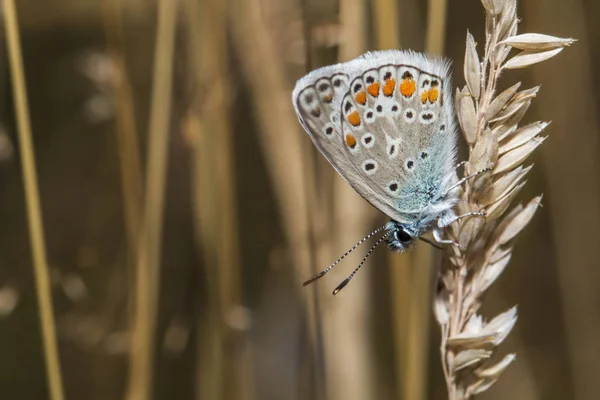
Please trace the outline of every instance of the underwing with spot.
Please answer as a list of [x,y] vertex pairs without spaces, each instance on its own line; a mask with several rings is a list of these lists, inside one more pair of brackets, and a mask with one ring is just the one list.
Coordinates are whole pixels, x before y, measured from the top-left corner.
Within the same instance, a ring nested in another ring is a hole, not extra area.
[[[393,251],[405,251],[426,232],[432,231],[436,242],[449,243],[441,237],[441,229],[457,218],[452,209],[458,200],[456,166],[456,132],[453,114],[449,63],[443,59],[409,51],[389,50],[367,53],[351,61],[317,69],[299,80],[293,92],[293,103],[300,122],[318,149],[344,179],[364,198],[391,219],[385,226],[374,232],[385,231],[375,245],[385,240]],[[332,266],[310,279],[309,283],[324,275]],[[352,277],[354,273],[335,290],[341,289]]]

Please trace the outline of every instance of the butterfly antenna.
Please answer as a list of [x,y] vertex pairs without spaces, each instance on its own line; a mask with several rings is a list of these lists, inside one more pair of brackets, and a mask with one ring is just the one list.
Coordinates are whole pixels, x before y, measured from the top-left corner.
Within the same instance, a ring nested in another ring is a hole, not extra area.
[[385,229],[387,224],[372,232],[365,237],[357,243],[343,255],[339,258],[332,264],[325,269],[313,276],[303,283],[303,286],[306,286],[312,283],[322,277],[347,256],[360,245],[374,235]]
[[366,254],[360,263],[348,277],[343,281],[334,289],[333,294],[334,295],[338,294],[350,281],[366,261],[371,254],[379,244],[383,241],[390,235],[390,231],[379,238],[374,244],[371,248]]

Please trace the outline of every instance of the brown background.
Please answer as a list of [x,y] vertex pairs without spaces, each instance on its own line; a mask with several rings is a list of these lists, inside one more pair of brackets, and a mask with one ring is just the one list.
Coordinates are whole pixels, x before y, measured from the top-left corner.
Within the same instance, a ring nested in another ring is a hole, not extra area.
[[[143,208],[157,193],[144,193],[150,155],[154,57],[157,34],[158,4],[149,0],[21,0],[18,7],[48,257],[66,399],[119,399],[137,390],[138,381],[130,378],[137,354],[129,355],[136,292],[155,300],[153,332],[154,354],[150,353],[151,389],[154,399],[444,399],[446,394],[437,351],[439,334],[430,309],[431,262],[443,257],[422,246],[401,256],[380,249],[339,297],[329,294],[361,258],[365,248],[311,288],[301,288],[301,281],[325,266],[385,219],[348,188],[314,149],[295,118],[290,99],[295,80],[313,68],[379,48],[405,48],[442,53],[454,60],[455,83],[463,86],[462,67],[466,29],[471,30],[482,48],[484,13],[478,0],[325,0],[164,0],[178,9],[175,29],[171,107],[164,97],[159,104],[170,109],[164,207],[157,207],[163,220],[158,279],[148,272],[149,286],[137,285],[144,267],[138,246]],[[556,58],[530,69],[506,72],[500,84],[505,87],[522,80],[524,88],[543,85],[525,121],[551,120],[547,140],[529,160],[536,164],[519,202],[544,192],[543,206],[520,238],[508,269],[487,295],[484,311],[489,316],[519,304],[519,322],[500,350],[517,353],[517,359],[494,388],[482,395],[481,399],[591,399],[600,397],[598,365],[600,358],[600,225],[598,97],[600,61],[600,4],[594,0],[529,0],[520,2],[521,32],[540,32],[580,40]],[[44,399],[48,397],[12,93],[3,31],[0,73],[0,397],[8,399]],[[156,297],[151,284],[160,287]]]

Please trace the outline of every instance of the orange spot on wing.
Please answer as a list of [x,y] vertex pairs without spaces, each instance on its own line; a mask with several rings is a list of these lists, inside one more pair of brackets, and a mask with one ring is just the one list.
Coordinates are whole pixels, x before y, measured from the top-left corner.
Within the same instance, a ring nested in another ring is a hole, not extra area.
[[379,84],[377,81],[376,83],[372,83],[372,84],[368,86],[367,90],[370,95],[374,97],[377,97],[379,93]]
[[387,79],[383,88],[383,92],[385,96],[392,96],[396,83],[394,79]]
[[358,111],[353,111],[352,113],[347,116],[347,118],[348,122],[354,126],[356,126],[360,125],[361,121]]
[[400,85],[400,91],[403,96],[408,97],[412,96],[416,89],[416,84],[414,80],[410,78],[405,78]]
[[439,91],[437,89],[433,88],[429,90],[429,94],[428,98],[430,103],[435,103],[437,100],[439,95]]
[[424,90],[421,94],[421,100],[424,105],[426,103],[429,96],[429,92],[428,90]]
[[347,146],[353,148],[356,144],[357,142],[355,137],[351,134],[346,134],[346,138],[345,136]]
[[357,93],[355,97],[356,102],[362,105],[366,104],[366,92],[364,91],[360,91],[362,92]]
[[332,94],[328,94],[323,97],[323,99],[326,103],[330,103],[332,101],[333,97],[333,95]]

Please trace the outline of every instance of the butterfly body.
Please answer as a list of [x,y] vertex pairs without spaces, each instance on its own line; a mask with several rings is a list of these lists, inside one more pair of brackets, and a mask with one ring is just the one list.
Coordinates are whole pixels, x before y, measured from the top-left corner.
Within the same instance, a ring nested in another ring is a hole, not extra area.
[[446,61],[410,51],[389,50],[366,54],[352,61],[318,69],[299,80],[293,92],[293,100],[298,118],[315,145],[337,171],[359,194],[391,219],[386,226],[387,233],[386,240],[391,249],[399,251],[407,250],[415,239],[430,230],[445,226],[454,216],[452,209],[457,201],[456,178],[456,136],[451,99],[449,66]]

